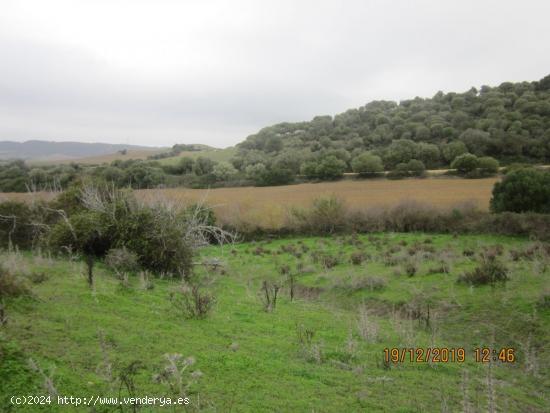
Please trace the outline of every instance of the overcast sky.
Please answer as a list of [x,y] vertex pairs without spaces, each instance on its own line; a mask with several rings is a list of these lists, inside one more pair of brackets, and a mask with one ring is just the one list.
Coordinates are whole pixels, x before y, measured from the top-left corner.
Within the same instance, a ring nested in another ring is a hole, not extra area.
[[335,114],[377,99],[403,100],[417,96],[431,97],[438,91],[465,91],[472,86],[497,85],[504,81],[537,80],[550,73],[550,0],[497,1],[479,0],[386,1],[362,0],[308,1],[112,0],[0,0],[0,141],[38,139],[164,145],[179,143],[203,143],[221,147],[233,145],[261,128],[278,122],[308,120],[319,114]]

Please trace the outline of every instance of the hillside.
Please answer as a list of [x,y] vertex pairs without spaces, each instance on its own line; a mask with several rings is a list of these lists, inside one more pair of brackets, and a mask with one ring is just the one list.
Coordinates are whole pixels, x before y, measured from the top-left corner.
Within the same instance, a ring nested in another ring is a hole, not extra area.
[[283,123],[264,128],[237,145],[238,151],[234,164],[241,170],[260,164],[271,170],[285,169],[294,174],[298,173],[303,163],[308,161],[319,162],[332,155],[344,163],[342,167],[349,170],[351,166],[351,160],[365,151],[370,151],[381,158],[385,169],[393,169],[400,163],[406,163],[412,159],[420,160],[429,169],[448,166],[457,155],[468,152],[480,157],[487,156],[494,157],[503,163],[516,162],[547,163],[550,159],[550,75],[539,81],[514,83],[506,82],[495,87],[483,86],[479,89],[473,88],[463,93],[439,92],[431,98],[415,98],[399,102],[387,101],[373,101],[361,107],[333,116],[318,116],[309,122]]
[[146,147],[137,145],[96,143],[68,142],[59,142],[36,140],[31,140],[23,142],[0,141],[0,159],[21,159],[30,160],[53,161],[73,160],[80,158],[104,156],[126,150],[154,150],[159,148]]

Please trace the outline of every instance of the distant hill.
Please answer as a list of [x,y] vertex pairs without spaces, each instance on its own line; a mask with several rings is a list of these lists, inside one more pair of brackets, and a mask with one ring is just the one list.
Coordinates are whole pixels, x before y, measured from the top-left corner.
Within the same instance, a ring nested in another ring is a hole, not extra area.
[[145,150],[155,151],[162,148],[157,148],[134,145],[120,144],[96,143],[66,142],[57,142],[37,140],[30,140],[24,142],[0,141],[0,159],[18,159],[48,161],[60,161],[90,157],[102,156],[116,153],[124,150],[128,151]]

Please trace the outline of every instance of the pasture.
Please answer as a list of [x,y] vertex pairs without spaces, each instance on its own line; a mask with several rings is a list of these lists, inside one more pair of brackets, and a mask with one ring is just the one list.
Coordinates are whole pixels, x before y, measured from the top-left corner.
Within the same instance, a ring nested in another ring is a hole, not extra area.
[[[87,285],[82,262],[50,258],[39,253],[3,253],[2,264],[24,279],[33,292],[29,295],[6,299],[7,321],[0,329],[0,411],[10,411],[9,396],[15,394],[56,394],[79,396],[173,396],[183,391],[192,401],[185,411],[222,412],[473,412],[490,411],[543,413],[550,403],[549,246],[517,238],[388,233],[324,238],[301,238],[204,248],[196,260],[196,276],[205,292],[212,294],[215,304],[205,318],[187,319],[174,297],[182,291],[181,280],[150,278],[134,273],[122,278],[98,261],[93,289]],[[419,360],[386,361],[384,348],[435,348],[464,349],[465,360]],[[456,282],[465,274],[478,266],[485,258],[504,264],[508,281],[489,286]],[[475,348],[513,348],[514,360],[475,361]],[[277,303],[266,307],[264,284],[279,286]],[[44,410],[25,405],[16,411],[74,411],[53,405]],[[94,406],[95,412],[113,412],[113,406]],[[140,412],[161,411],[144,405]],[[133,411],[131,406],[119,406],[120,411]]]

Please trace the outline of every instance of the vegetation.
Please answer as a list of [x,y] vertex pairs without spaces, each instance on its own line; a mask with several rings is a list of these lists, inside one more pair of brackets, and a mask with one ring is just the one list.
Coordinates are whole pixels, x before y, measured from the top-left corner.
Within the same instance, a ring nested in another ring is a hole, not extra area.
[[[236,168],[243,171],[250,166],[260,164],[268,169],[277,164],[286,164],[294,174],[301,173],[317,180],[322,176],[315,172],[312,165],[320,165],[328,158],[332,164],[336,158],[345,164],[344,171],[351,171],[356,158],[362,159],[367,153],[380,157],[386,170],[402,169],[397,166],[415,160],[422,162],[429,169],[449,167],[456,158],[467,153],[483,160],[479,166],[469,157],[471,170],[478,168],[485,174],[494,173],[495,163],[485,158],[491,157],[504,163],[517,162],[544,163],[550,161],[550,91],[547,87],[549,76],[538,82],[503,83],[497,87],[482,86],[480,90],[473,88],[464,93],[447,93],[439,92],[431,99],[416,98],[398,103],[387,101],[375,101],[357,109],[352,109],[335,116],[317,116],[311,122],[283,123],[268,127],[249,137],[237,146],[238,152],[233,161]],[[310,165],[305,171],[299,169],[304,162]]]
[[491,202],[491,209],[495,212],[511,211],[514,212],[525,212],[529,211],[541,213],[550,213],[550,171],[539,170],[528,168],[522,168],[511,171],[507,174],[501,182],[497,182],[493,190],[493,196]]
[[[237,244],[230,248],[213,246],[201,250],[195,259],[202,263],[223,262],[225,273],[202,264],[194,275],[206,281],[201,293],[217,298],[204,317],[185,317],[171,296],[182,291],[179,281],[156,278],[154,289],[144,289],[136,276],[129,277],[128,286],[122,290],[116,273],[98,261],[93,292],[88,289],[74,262],[33,253],[4,253],[1,258],[31,286],[32,294],[5,297],[7,321],[0,329],[0,380],[0,411],[12,410],[9,399],[12,394],[131,396],[186,396],[191,402],[187,409],[207,411],[442,411],[486,411],[492,402],[497,412],[544,412],[547,405],[545,398],[533,396],[548,393],[550,312],[544,307],[549,265],[543,243],[499,236],[468,236],[380,233],[364,235],[290,239]],[[462,254],[468,249],[494,252],[507,269],[506,287],[456,283],[460,276],[478,267],[483,257]],[[465,348],[466,362],[385,362],[384,348]],[[476,362],[474,348],[515,348],[515,361]],[[276,303],[266,312],[263,299],[266,278],[270,295],[279,286]],[[294,300],[290,300],[287,274],[279,270],[284,265],[300,275],[294,279]],[[319,254],[344,257],[330,268],[312,257]],[[34,285],[26,273],[48,272],[48,280]],[[412,258],[417,257],[416,272],[411,278],[402,269]],[[348,258],[360,251],[371,258],[355,266]],[[450,272],[432,273],[443,259],[450,263]],[[194,312],[193,289],[184,289]],[[113,411],[113,406],[96,406],[95,412]],[[395,264],[385,265],[386,254],[394,258]],[[21,406],[19,411],[35,411],[35,406]],[[526,253],[513,261],[512,251]],[[122,411],[132,411],[133,406],[123,406]],[[259,255],[253,252],[260,247],[265,252]],[[389,386],[402,392],[388,392]]]
[[389,170],[392,178],[422,175],[425,169],[454,168],[469,179],[497,174],[499,163],[546,163],[550,161],[550,91],[547,86],[550,75],[539,81],[514,83],[506,82],[496,87],[483,86],[478,90],[473,88],[464,93],[438,93],[431,99],[416,98],[399,102],[375,101],[335,116],[317,116],[311,122],[283,123],[264,128],[233,148],[218,150],[201,145],[174,145],[171,150],[149,156],[147,160],[119,159],[97,166],[72,164],[30,167],[22,161],[3,162],[0,166],[0,192],[21,192],[36,188],[65,188],[86,176],[113,183],[118,187],[147,188],[184,186],[195,188],[252,185],[263,186],[288,184],[304,178],[314,180],[332,180],[340,178],[344,172],[355,172],[366,176]]

